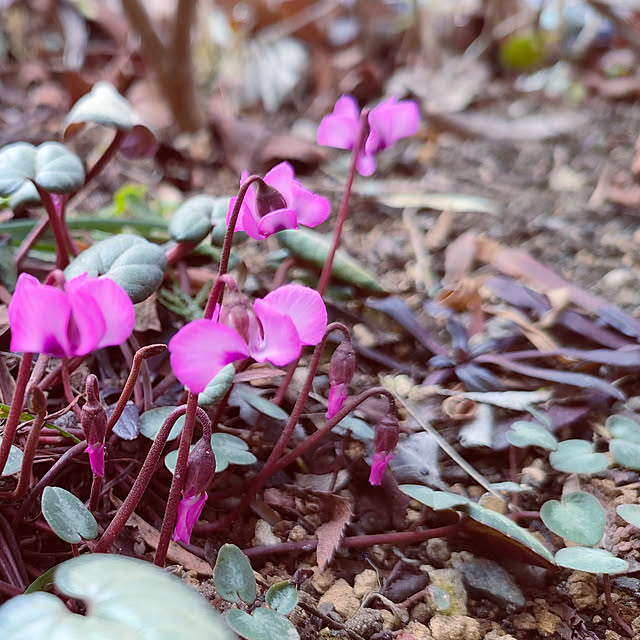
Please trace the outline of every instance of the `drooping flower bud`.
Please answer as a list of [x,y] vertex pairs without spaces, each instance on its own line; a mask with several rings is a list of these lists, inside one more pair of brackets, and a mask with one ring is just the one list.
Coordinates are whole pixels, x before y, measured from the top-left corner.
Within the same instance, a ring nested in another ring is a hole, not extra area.
[[233,328],[247,343],[249,340],[251,325],[256,323],[255,314],[251,302],[248,297],[239,291],[235,282],[233,284],[229,283],[225,294],[224,301],[220,309],[219,322]]
[[274,187],[268,184],[263,180],[258,180],[256,191],[256,211],[259,217],[263,217],[274,211],[289,208],[283,194]]
[[215,473],[216,465],[214,453],[209,438],[202,437],[191,451],[188,456],[184,487],[182,493],[182,498],[179,504],[175,529],[173,538],[177,542],[189,544],[193,528],[201,514],[208,497],[206,489],[211,482]]
[[86,390],[87,400],[81,409],[81,425],[88,443],[86,450],[88,454],[91,468],[94,475],[98,477],[104,477],[104,450],[107,427],[107,416],[106,411],[100,401],[99,394],[98,381],[96,375],[90,374],[86,381]]
[[352,345],[351,340],[347,337],[339,345],[334,352],[330,361],[329,376],[330,388],[329,392],[327,412],[326,416],[329,420],[338,413],[347,397],[348,386],[352,379],[355,373],[357,361],[355,352]]
[[374,439],[375,453],[373,454],[369,481],[371,485],[380,485],[385,468],[393,457],[393,450],[397,445],[399,437],[399,424],[395,412],[386,414],[379,422],[376,426]]

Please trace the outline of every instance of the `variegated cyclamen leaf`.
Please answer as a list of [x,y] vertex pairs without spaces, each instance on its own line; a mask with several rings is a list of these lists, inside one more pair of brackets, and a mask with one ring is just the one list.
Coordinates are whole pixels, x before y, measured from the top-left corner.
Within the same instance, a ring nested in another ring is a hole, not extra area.
[[141,302],[154,292],[162,282],[166,265],[165,253],[160,247],[139,236],[128,234],[119,234],[97,243],[78,255],[65,270],[66,279],[71,279],[87,271],[89,277],[105,276],[115,281],[126,291],[134,303]]
[[213,223],[212,216],[214,210],[219,199],[208,195],[197,195],[184,201],[176,210],[172,215],[168,225],[169,232],[173,240],[177,242],[198,242],[204,239],[210,231]]

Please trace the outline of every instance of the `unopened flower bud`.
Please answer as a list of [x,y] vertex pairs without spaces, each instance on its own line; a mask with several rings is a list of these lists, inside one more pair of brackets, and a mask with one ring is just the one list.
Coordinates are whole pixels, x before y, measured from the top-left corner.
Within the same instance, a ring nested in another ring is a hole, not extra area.
[[215,473],[216,464],[214,455],[209,438],[202,437],[189,454],[182,497],[178,507],[178,512],[173,539],[178,542],[189,543],[193,528],[203,510],[207,497],[206,489],[211,482]]
[[335,350],[330,362],[329,375],[330,388],[329,393],[327,413],[327,419],[331,419],[341,408],[347,397],[347,389],[355,373],[357,361],[355,352],[350,339],[346,338]]
[[397,445],[399,437],[399,424],[395,413],[389,413],[380,420],[376,426],[374,440],[375,452],[372,458],[371,470],[369,479],[370,485],[380,485],[382,481],[382,477],[385,469],[393,457],[393,450]]
[[256,211],[259,217],[263,217],[273,211],[287,209],[287,203],[282,193],[272,186],[268,184],[263,180],[258,180],[256,190]]
[[99,394],[98,381],[96,375],[90,374],[86,381],[86,388],[87,400],[81,409],[81,423],[88,445],[86,450],[88,454],[93,475],[100,477],[104,477],[104,445],[107,429],[107,416],[106,411],[100,401]]
[[234,329],[245,341],[249,342],[250,328],[253,321],[255,323],[253,307],[248,297],[243,294],[235,287],[229,287],[225,294],[225,298],[220,311],[220,322]]
[[188,457],[185,477],[184,494],[192,490],[196,494],[200,494],[204,493],[211,482],[215,473],[216,465],[215,456],[211,444],[210,439],[202,437],[191,451]]

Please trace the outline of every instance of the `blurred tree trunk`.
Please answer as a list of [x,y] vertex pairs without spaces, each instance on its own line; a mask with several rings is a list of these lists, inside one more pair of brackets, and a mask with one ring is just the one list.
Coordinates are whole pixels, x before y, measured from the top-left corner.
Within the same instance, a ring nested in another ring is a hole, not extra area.
[[191,48],[191,30],[195,19],[197,0],[178,0],[173,22],[173,32],[170,44],[165,44],[156,31],[147,12],[139,0],[122,0],[124,11],[131,26],[140,38],[142,53],[145,63],[156,75],[161,91],[173,114],[177,125],[182,131],[192,131],[203,127],[204,121],[195,80]]

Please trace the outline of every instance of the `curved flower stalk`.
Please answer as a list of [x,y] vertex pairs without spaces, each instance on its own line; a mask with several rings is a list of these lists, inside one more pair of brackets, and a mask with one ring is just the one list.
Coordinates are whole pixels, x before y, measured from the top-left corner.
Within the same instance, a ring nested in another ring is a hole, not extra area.
[[277,366],[283,366],[295,360],[299,356],[303,346],[316,344],[322,339],[327,323],[327,312],[322,298],[316,291],[301,285],[292,284],[279,287],[261,299],[256,299],[252,307],[232,296],[232,305],[222,305],[220,317],[234,326],[215,320],[201,319],[190,322],[177,332],[168,344],[171,365],[177,378],[193,393],[201,393],[211,379],[227,364],[249,356],[258,362],[268,361]]
[[[369,131],[362,148],[358,151],[357,168],[360,175],[369,176],[374,172],[376,167],[375,154],[390,147],[398,140],[415,134],[418,129],[420,118],[418,106],[415,102],[410,100],[400,101],[394,96],[382,102],[370,110],[368,117]],[[356,101],[351,95],[345,95],[338,99],[333,112],[322,119],[317,132],[317,144],[344,149],[352,149],[357,138],[360,113]]]
[[[243,200],[235,231],[244,231],[254,239],[261,240],[282,229],[294,229],[301,225],[312,227],[319,225],[326,220],[330,212],[330,204],[327,199],[304,188],[299,181],[295,180],[293,167],[288,163],[282,162],[266,173],[263,180],[258,182],[256,188],[250,187]],[[236,196],[230,200],[227,222],[228,222],[236,201]],[[241,184],[250,176],[244,171],[241,177]]]
[[64,289],[39,282],[35,277],[22,272],[18,279],[14,295],[8,309],[9,321],[12,333],[10,347],[13,352],[42,353],[61,358],[86,355],[96,349],[120,344],[128,338],[134,328],[135,316],[132,302],[126,292],[115,282],[107,278],[90,278],[86,273],[64,283]]

